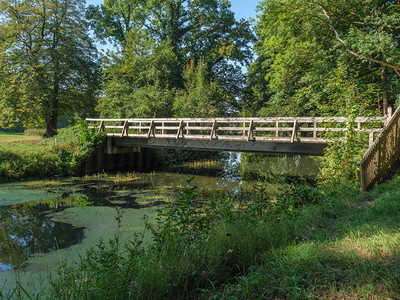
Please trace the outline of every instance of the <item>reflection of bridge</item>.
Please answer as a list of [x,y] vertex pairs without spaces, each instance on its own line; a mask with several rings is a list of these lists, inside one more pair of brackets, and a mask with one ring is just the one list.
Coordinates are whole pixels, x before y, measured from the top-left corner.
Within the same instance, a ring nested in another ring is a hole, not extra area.
[[[346,126],[349,120],[343,117],[269,117],[267,118],[202,118],[196,119],[190,118],[144,119],[86,119],[90,122],[96,122],[96,125],[91,127],[107,134],[109,146],[118,147],[126,147],[169,148],[195,150],[228,151],[253,152],[286,154],[323,155],[323,150],[326,146],[328,141],[326,132],[337,134],[347,131]],[[371,145],[374,139],[374,133],[378,133],[388,119],[384,117],[358,117],[353,120],[355,131],[368,133]]]

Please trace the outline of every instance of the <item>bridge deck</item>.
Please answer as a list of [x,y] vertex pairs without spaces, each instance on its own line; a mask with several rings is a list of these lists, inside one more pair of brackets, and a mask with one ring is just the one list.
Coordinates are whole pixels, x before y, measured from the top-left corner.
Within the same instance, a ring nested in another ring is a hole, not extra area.
[[[270,117],[266,118],[196,118],[134,119],[87,119],[87,121],[97,123],[90,127],[106,133],[108,137],[112,139],[112,144],[118,147],[137,146],[157,148],[156,147],[201,150],[257,152],[287,154],[323,155],[323,149],[327,144],[326,132],[331,132],[339,134],[345,132],[349,119],[342,117]],[[355,131],[368,133],[371,145],[375,134],[379,132],[388,119],[384,117],[358,117],[353,120]]]

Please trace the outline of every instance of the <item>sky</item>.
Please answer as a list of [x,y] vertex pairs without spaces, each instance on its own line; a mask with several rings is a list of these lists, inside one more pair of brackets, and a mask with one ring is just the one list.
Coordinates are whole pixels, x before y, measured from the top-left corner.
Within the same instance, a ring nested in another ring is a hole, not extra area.
[[[258,4],[259,0],[231,0],[231,8],[234,13],[237,20],[243,18],[247,19],[251,17],[254,18],[256,17],[256,12],[255,12],[257,4]],[[104,1],[104,0],[86,0],[88,6],[89,4],[98,5],[105,2]]]

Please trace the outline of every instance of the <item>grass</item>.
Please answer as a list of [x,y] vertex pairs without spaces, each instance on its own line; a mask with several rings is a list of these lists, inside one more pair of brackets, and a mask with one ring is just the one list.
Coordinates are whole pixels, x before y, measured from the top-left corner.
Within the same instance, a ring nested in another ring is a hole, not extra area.
[[20,133],[8,133],[0,132],[0,149],[4,151],[5,150],[21,153],[25,153],[37,151],[44,147],[39,145],[43,138],[36,136],[27,136]]
[[[53,289],[48,298],[83,299],[164,299],[168,298],[235,299],[400,299],[400,175],[391,181],[378,187],[371,193],[362,195],[356,191],[344,188],[325,192],[322,197],[319,193],[308,188],[290,188],[274,201],[266,197],[246,204],[238,210],[236,202],[219,197],[202,206],[194,205],[195,190],[187,187],[176,203],[162,211],[156,222],[148,227],[153,235],[155,244],[151,247],[141,247],[140,237],[124,247],[114,240],[108,245],[101,243],[98,248],[90,250],[75,267],[65,269],[61,274],[62,280],[53,282]],[[125,255],[118,255],[118,249],[125,249]],[[314,197],[320,200],[317,204]]]
[[209,292],[208,297],[231,299],[236,298],[247,299],[254,298],[327,299],[400,299],[400,179],[398,175],[393,181],[379,187],[369,195],[349,195],[337,198],[327,206],[306,209],[287,244],[280,247],[274,247],[264,252],[262,262],[252,268],[248,273],[237,276],[233,283],[226,284],[222,287]]
[[19,142],[26,141],[30,141],[34,140],[38,141],[42,140],[42,138],[38,136],[27,136],[22,134],[24,133],[10,133],[0,132],[0,143]]

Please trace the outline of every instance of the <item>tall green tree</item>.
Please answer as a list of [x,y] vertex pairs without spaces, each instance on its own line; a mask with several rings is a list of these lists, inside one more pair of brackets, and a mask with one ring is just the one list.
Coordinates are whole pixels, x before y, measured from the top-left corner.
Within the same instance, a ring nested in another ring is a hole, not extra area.
[[84,0],[0,0],[0,121],[2,126],[6,126],[16,122],[20,122],[27,126],[41,126],[46,127],[48,136],[54,135],[57,130],[57,122],[60,116],[69,116],[74,113],[84,114],[93,109],[99,84],[99,65],[97,61],[97,53],[88,34],[88,28],[84,15],[85,11]]
[[155,40],[147,37],[146,33],[142,31],[131,31],[127,37],[126,46],[118,52],[114,52],[104,58],[103,70],[105,75],[104,78],[104,88],[105,92],[103,96],[100,100],[97,109],[103,116],[112,117],[167,117],[171,116],[177,78],[173,75],[176,71],[177,59],[168,41],[157,44]]
[[[147,53],[157,57],[157,48],[167,44],[176,60],[175,64],[168,71],[169,76],[166,80],[170,89],[182,89],[186,86],[183,73],[185,67],[194,60],[196,65],[201,62],[207,66],[207,79],[211,82],[217,82],[234,99],[240,97],[242,87],[245,79],[241,71],[241,67],[249,63],[252,55],[250,42],[254,39],[249,22],[244,20],[236,21],[228,0],[158,0],[154,1],[136,0],[105,0],[104,4],[99,6],[90,6],[86,14],[97,37],[103,41],[110,41],[122,48],[120,55],[127,55],[132,47],[131,42],[138,40],[131,37],[138,34],[146,37],[141,41],[151,40],[154,46],[154,50]],[[135,82],[136,88],[143,88],[143,83]],[[108,98],[109,92],[106,85],[105,94]],[[107,66],[105,73],[109,70]]]
[[[389,104],[393,105],[398,97],[400,50],[399,44],[400,28],[400,1],[328,0],[309,1],[301,0],[263,0],[258,8],[261,12],[257,26],[258,41],[256,51],[262,60],[257,62],[259,72],[250,73],[249,95],[266,101],[263,105],[258,104],[261,115],[280,114],[315,115],[340,113],[341,108],[332,106],[333,91],[331,82],[338,80],[338,69],[346,70],[345,76],[352,80],[361,94],[369,99],[365,104],[371,109],[385,113]],[[260,82],[260,77],[264,79],[269,88],[261,89],[251,82]]]
[[224,91],[218,83],[207,80],[207,66],[202,62],[200,62],[196,65],[193,59],[190,64],[187,65],[183,73],[183,77],[185,81],[185,88],[178,91],[175,97],[173,109],[174,109],[174,115],[178,117],[214,117],[223,115],[228,111],[230,106],[229,104],[230,97]]

